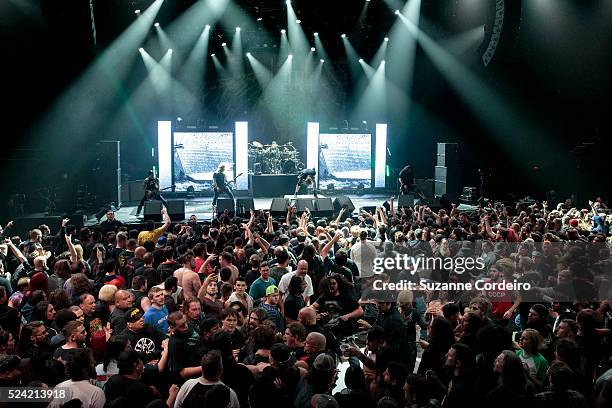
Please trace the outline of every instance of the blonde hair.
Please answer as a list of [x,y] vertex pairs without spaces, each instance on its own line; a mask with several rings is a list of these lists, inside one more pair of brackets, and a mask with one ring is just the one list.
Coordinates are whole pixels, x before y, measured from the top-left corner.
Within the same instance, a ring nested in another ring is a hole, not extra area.
[[99,300],[103,301],[110,304],[114,304],[115,299],[115,295],[118,289],[115,285],[105,284],[100,288],[98,296]]

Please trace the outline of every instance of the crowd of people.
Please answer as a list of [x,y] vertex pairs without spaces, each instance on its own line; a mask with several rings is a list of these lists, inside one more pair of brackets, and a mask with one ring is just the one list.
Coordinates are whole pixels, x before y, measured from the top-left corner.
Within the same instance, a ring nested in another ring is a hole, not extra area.
[[[0,256],[0,387],[24,387],[53,390],[50,407],[322,407],[456,407],[475,406],[612,407],[612,350],[610,337],[612,282],[610,216],[604,203],[598,199],[583,210],[570,203],[518,203],[514,206],[488,204],[466,212],[454,205],[435,211],[424,205],[397,209],[392,196],[387,206],[351,214],[343,208],[333,219],[314,218],[308,210],[299,215],[292,206],[280,220],[263,211],[252,211],[249,220],[231,216],[226,212],[208,222],[191,216],[187,222],[173,224],[164,207],[161,227],[148,220],[140,230],[116,220],[111,210],[99,225],[77,229],[65,220],[59,226],[40,226],[25,237],[11,236],[11,224],[4,227]],[[441,286],[439,290],[377,290],[377,283],[424,282],[461,283],[465,286]],[[480,259],[480,268],[467,272],[442,262],[422,269],[419,259],[456,260],[471,257]],[[477,290],[476,281],[499,284],[495,290]],[[531,289],[513,290],[505,283],[528,283]],[[376,261],[405,258],[405,263]],[[29,406],[46,406],[48,402],[29,402]]]

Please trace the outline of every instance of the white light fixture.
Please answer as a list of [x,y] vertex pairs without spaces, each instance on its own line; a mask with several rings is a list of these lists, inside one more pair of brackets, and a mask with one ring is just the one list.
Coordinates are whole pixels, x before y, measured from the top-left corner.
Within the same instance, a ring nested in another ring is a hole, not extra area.
[[314,52],[316,51],[315,47],[311,47],[311,51]]
[[361,57],[358,61],[359,63],[363,63],[364,61]]
[[320,59],[320,62],[323,63],[326,61],[324,59]]
[[144,48],[140,47],[142,48],[139,48],[138,51],[142,53],[143,51],[144,53]]
[[251,57],[251,53],[249,52],[247,52],[246,55],[247,57]]
[[385,42],[388,42],[389,40],[388,36],[387,38],[386,36],[384,39]]
[[215,57],[216,54],[212,53],[214,54],[211,54],[211,57]]
[[301,22],[301,20],[300,19],[296,19],[295,23],[296,22],[298,24],[302,23]]
[[320,36],[319,35],[318,31],[317,33],[316,31],[313,35],[316,37]]
[[154,25],[155,27],[159,27],[160,25],[157,21]]
[[172,49],[168,49],[168,53],[171,53],[169,54],[173,53],[173,50]]
[[281,29],[281,33],[284,34],[286,33],[286,30],[285,29]]
[[205,27],[205,29],[210,29],[210,25],[207,24]]
[[223,47],[226,47],[227,44],[224,42],[220,45]]
[[140,14],[141,10],[139,9],[137,9],[133,12],[136,14]]
[[343,33],[342,35],[341,33],[341,38],[346,38],[347,37],[345,33]]
[[240,27],[236,27],[236,32],[240,32],[241,30],[241,28]]
[[396,10],[395,13],[397,15],[401,14],[400,13],[400,10]]

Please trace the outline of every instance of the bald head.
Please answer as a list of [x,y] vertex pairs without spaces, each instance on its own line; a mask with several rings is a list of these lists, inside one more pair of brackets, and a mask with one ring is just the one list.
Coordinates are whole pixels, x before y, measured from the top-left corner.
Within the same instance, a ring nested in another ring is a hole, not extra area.
[[137,259],[143,260],[146,253],[146,249],[144,247],[140,246],[135,249],[134,254]]
[[306,275],[308,271],[308,262],[305,260],[300,260],[297,265],[296,274],[301,277],[307,276]]
[[305,307],[299,310],[298,317],[299,321],[305,326],[313,325],[316,324],[316,310],[310,307]]
[[306,338],[304,346],[304,351],[308,353],[316,353],[325,351],[326,345],[326,339],[324,335],[320,333],[316,332],[311,332]]
[[129,292],[125,290],[118,290],[115,294],[115,306],[120,309],[122,310],[126,310],[132,306],[132,294]]

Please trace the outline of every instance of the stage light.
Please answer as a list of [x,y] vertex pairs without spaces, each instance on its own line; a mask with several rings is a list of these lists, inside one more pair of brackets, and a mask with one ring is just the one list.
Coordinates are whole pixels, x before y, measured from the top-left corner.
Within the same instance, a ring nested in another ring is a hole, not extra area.
[[361,57],[358,61],[359,63],[363,63],[364,61]]
[[205,29],[210,29],[210,25],[207,24],[205,27]]
[[341,33],[341,38],[346,38],[347,37],[345,33],[343,33],[342,35]]
[[400,10],[396,10],[395,13],[397,15],[401,14],[400,13]]
[[214,53],[209,56],[214,57],[215,57],[216,54]]
[[383,64],[386,64],[386,62],[387,61],[383,60],[382,59],[381,64],[385,65]]
[[139,9],[137,9],[133,12],[136,14],[140,14],[141,10]]
[[388,42],[389,40],[388,36],[387,38],[386,36],[384,39],[385,42]]
[[316,37],[320,36],[319,35],[318,31],[317,33],[316,31],[313,35]]
[[326,61],[324,59],[320,59],[320,62],[323,63]]
[[140,48],[137,50],[141,53],[144,52],[144,48],[140,47],[142,48]]
[[281,29],[281,34],[285,34],[286,32],[286,30],[285,29]]
[[257,21],[262,21],[263,19],[264,18],[261,17],[257,18]]
[[288,59],[292,59],[293,57],[292,53],[291,55],[290,53],[288,56]]
[[157,21],[154,25],[155,27],[159,27],[160,25]]
[[300,19],[296,19],[295,23],[296,22],[298,24],[302,23],[301,22],[301,20]]
[[311,47],[311,51],[314,52],[316,51],[315,47]]
[[251,57],[251,53],[249,52],[247,52],[246,55],[247,57]]
[[291,5],[291,1],[290,0],[286,0],[286,5],[289,5],[287,6]]
[[224,41],[221,45],[222,47],[226,47],[226,43]]
[[172,53],[174,51],[172,49],[168,49],[168,53]]
[[236,32],[240,32],[241,30],[241,28],[240,27],[236,27]]

